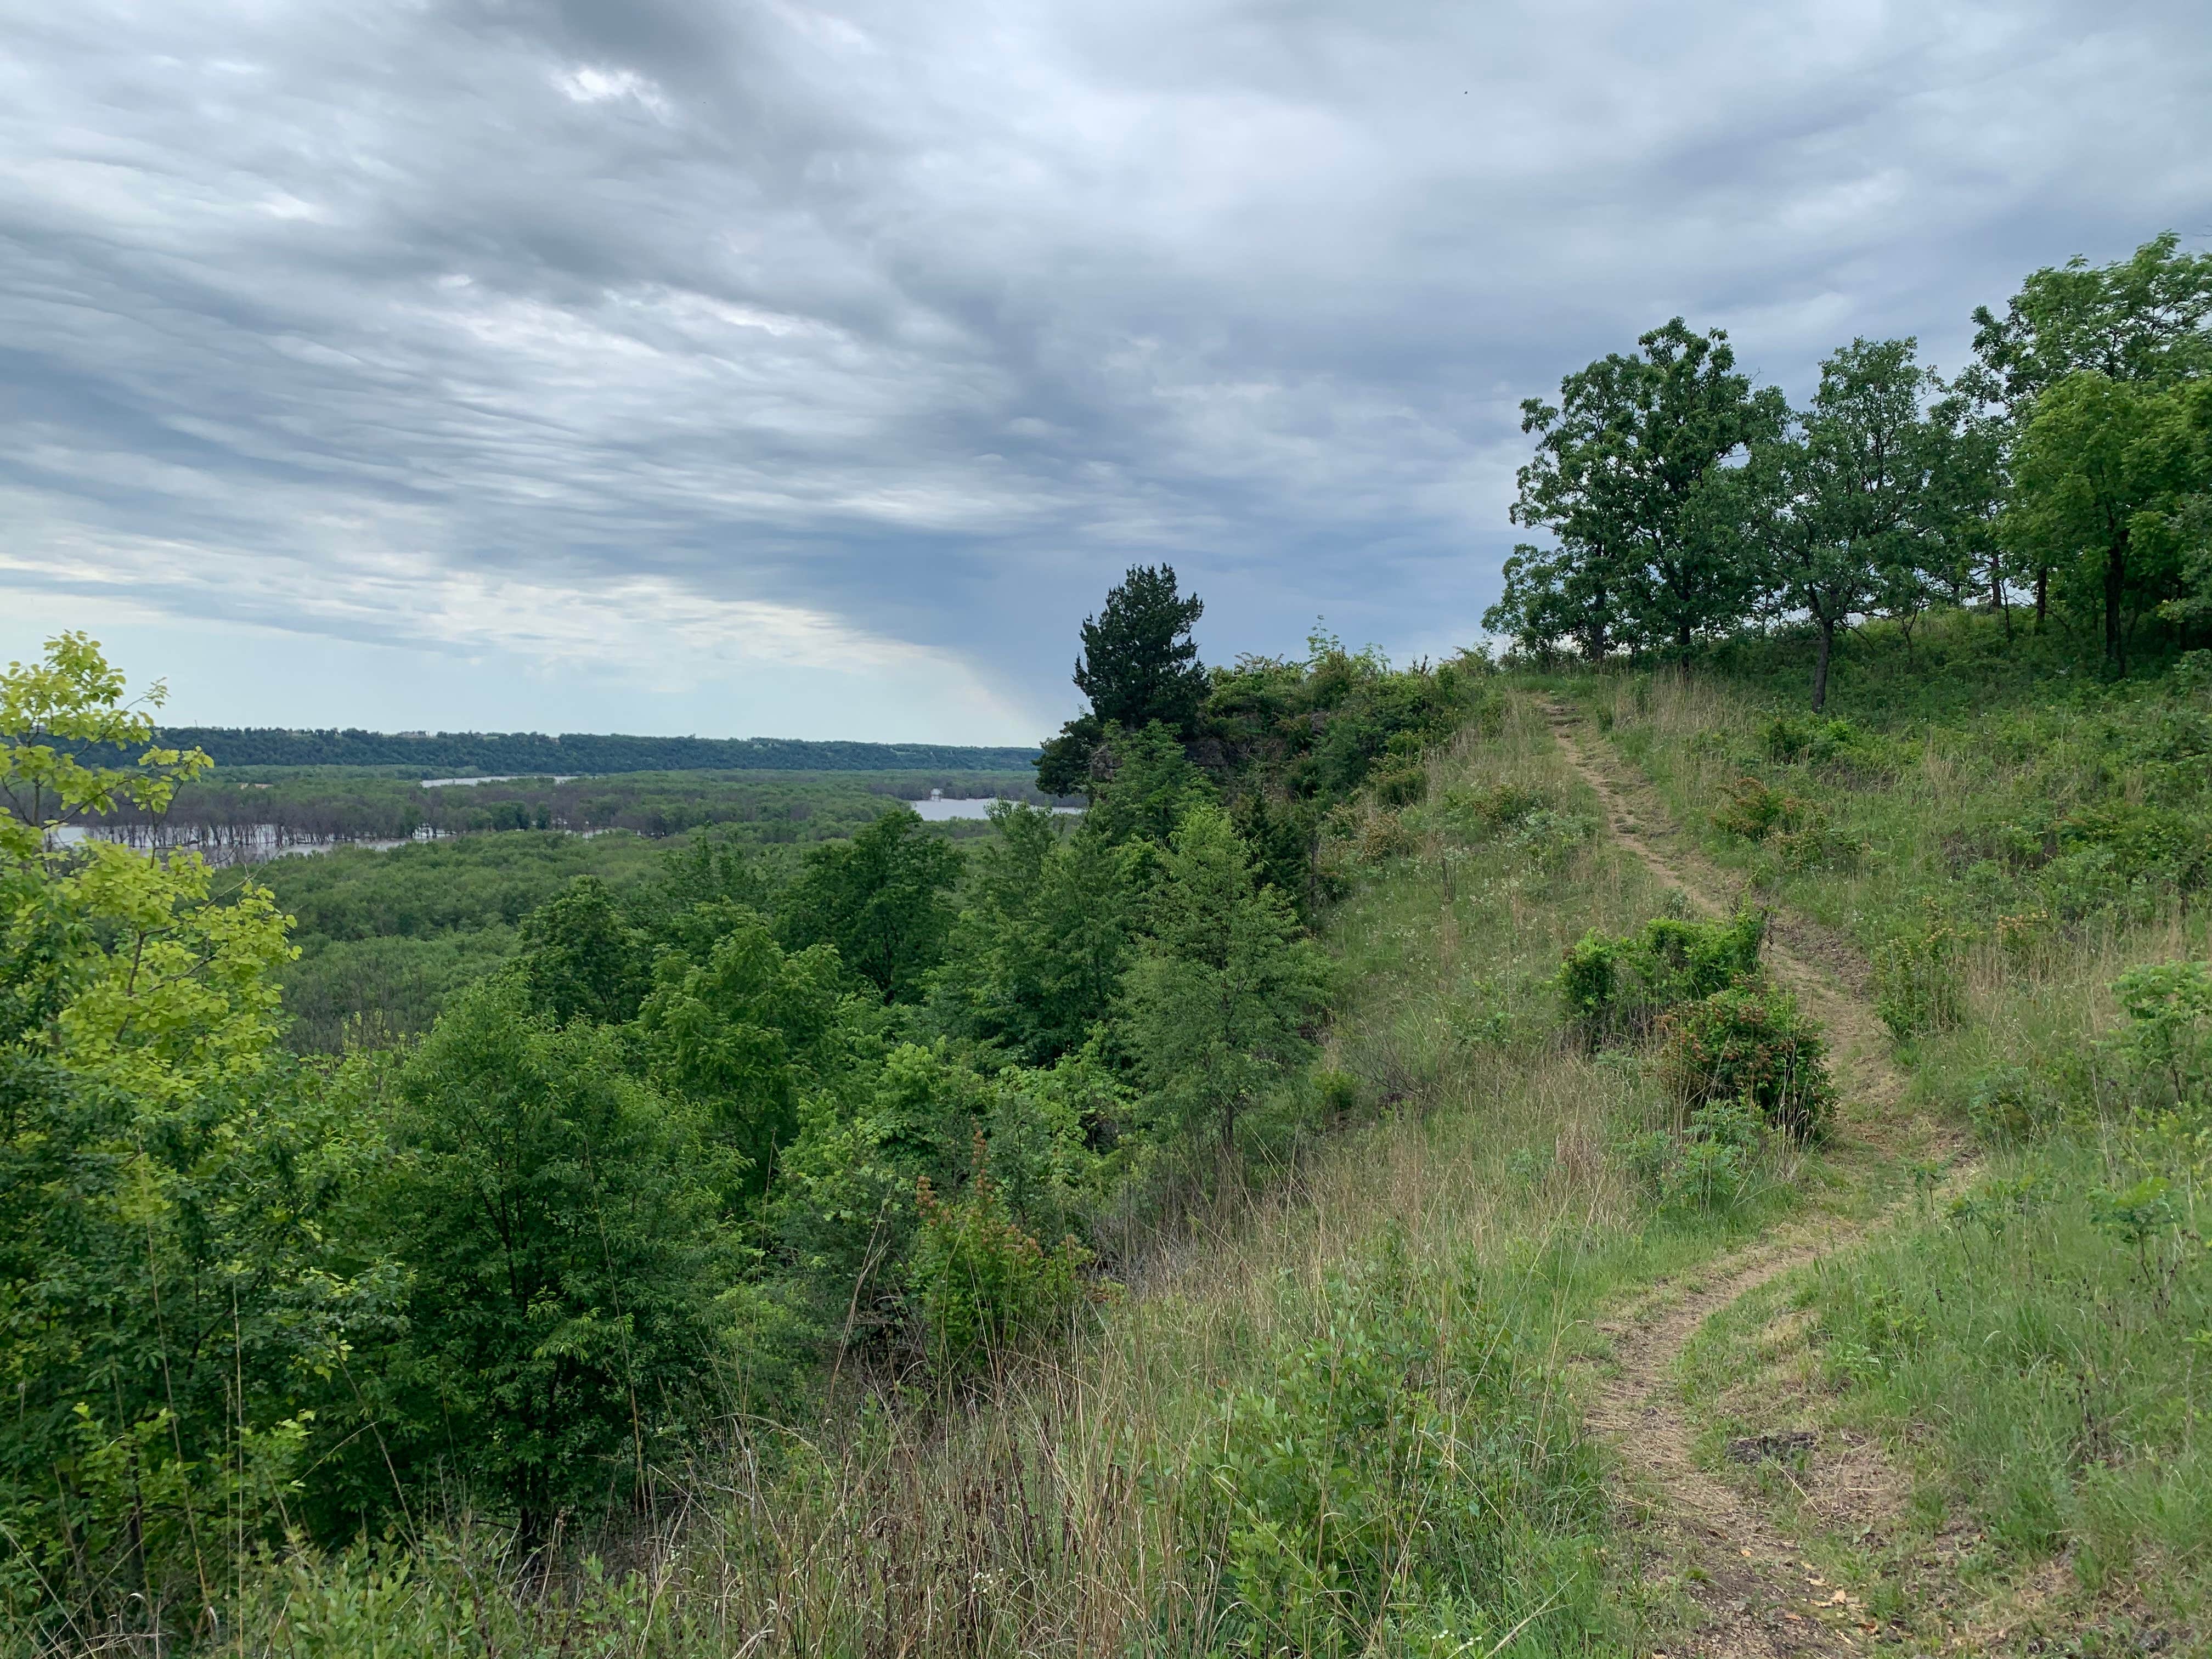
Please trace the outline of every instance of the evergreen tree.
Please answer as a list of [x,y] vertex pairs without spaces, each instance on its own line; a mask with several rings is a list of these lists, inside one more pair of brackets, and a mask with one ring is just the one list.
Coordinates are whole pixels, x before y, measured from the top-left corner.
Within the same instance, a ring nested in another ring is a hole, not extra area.
[[1189,811],[1175,834],[1149,917],[1149,934],[1128,974],[1125,999],[1127,1045],[1140,1078],[1173,1120],[1194,1133],[1211,1126],[1226,1146],[1233,1146],[1238,1112],[1311,1056],[1315,1047],[1304,1030],[1326,988],[1326,963],[1279,890],[1256,884],[1248,853],[1224,812],[1207,805]]
[[1087,714],[1066,724],[1060,736],[1047,744],[1038,766],[1039,787],[1055,795],[1087,790],[1089,758],[1109,725],[1135,731],[1158,721],[1180,739],[1192,735],[1208,683],[1189,631],[1204,611],[1199,597],[1181,595],[1172,566],[1133,566],[1109,594],[1100,614],[1085,619],[1081,630],[1083,651],[1075,665],[1073,681],[1091,704]]
[[1142,839],[1164,848],[1182,818],[1194,807],[1217,799],[1216,787],[1187,757],[1181,741],[1164,723],[1155,722],[1139,729],[1125,730],[1116,724],[1108,726],[1102,738],[1091,805],[1085,815],[1087,825],[1113,845]]

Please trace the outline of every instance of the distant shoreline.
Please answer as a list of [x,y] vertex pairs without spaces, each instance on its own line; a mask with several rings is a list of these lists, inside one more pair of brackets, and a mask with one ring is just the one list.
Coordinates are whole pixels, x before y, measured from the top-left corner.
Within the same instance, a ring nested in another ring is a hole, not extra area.
[[289,767],[337,766],[404,769],[427,778],[454,779],[469,774],[539,776],[700,770],[878,771],[929,769],[1014,773],[1032,771],[1039,752],[1035,748],[753,738],[726,739],[592,733],[379,732],[358,729],[232,728],[180,726],[162,728],[156,741],[167,747],[204,749],[218,766]]

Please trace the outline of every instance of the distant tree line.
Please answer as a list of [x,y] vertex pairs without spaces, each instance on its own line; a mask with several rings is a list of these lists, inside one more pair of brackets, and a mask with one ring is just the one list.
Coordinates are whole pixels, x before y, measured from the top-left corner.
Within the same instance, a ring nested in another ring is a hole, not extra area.
[[[580,733],[386,733],[351,728],[304,729],[162,726],[157,734],[165,745],[205,752],[216,764],[226,767],[282,766],[400,767],[426,776],[476,773],[534,775],[687,770],[872,771],[921,769],[973,771],[1027,771],[1036,762],[1036,750],[1026,748],[761,738],[724,739]],[[87,763],[120,764],[137,759],[114,751],[86,752]]]
[[1905,635],[1932,606],[1982,606],[2001,613],[2009,635],[2016,610],[2092,633],[2114,676],[2144,637],[2197,635],[2212,617],[2212,254],[2185,253],[2171,232],[2104,268],[2078,259],[2030,275],[2002,316],[1978,308],[1973,364],[1948,381],[1919,361],[1915,339],[1855,340],[1823,362],[1818,388],[1802,409],[1738,370],[1724,331],[1695,331],[1679,318],[1565,378],[1557,404],[1531,398],[1522,409],[1537,452],[1520,471],[1512,520],[1548,538],[1516,546],[1485,626],[1534,659],[1569,651],[1594,662],[1620,654],[1685,658],[1708,643],[1753,628],[1802,628],[1814,640],[1811,703],[1824,708],[1836,636],[1870,617],[1892,619]]
[[137,846],[191,848],[224,863],[252,862],[295,845],[416,838],[526,830],[560,830],[579,834],[623,829],[654,839],[713,825],[731,825],[744,839],[762,842],[808,841],[848,835],[899,799],[920,799],[934,787],[956,799],[1008,795],[1043,804],[1025,777],[1000,771],[919,770],[896,774],[841,770],[823,774],[652,772],[584,775],[561,781],[541,776],[441,788],[363,769],[286,768],[234,780],[227,773],[185,783],[156,811],[123,799],[97,820],[103,833]]

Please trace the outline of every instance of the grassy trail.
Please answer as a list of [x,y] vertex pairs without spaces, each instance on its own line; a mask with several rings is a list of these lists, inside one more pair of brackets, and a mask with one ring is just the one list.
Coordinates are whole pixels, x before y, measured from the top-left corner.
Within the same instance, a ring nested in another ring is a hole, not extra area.
[[[1702,1617],[1693,1651],[1720,1656],[1863,1652],[1874,1638],[1862,1601],[1808,1571],[1796,1543],[1749,1493],[1700,1469],[1692,1452],[1698,1431],[1683,1403],[1678,1373],[1685,1349],[1706,1321],[1757,1289],[1863,1237],[1896,1209],[1894,1198],[1868,1214],[1819,1216],[1784,1224],[1683,1282],[1655,1281],[1641,1297],[1602,1322],[1618,1369],[1598,1382],[1588,1403],[1588,1422],[1615,1445],[1640,1541],[1656,1550],[1657,1571],[1686,1585]],[[1776,918],[1765,954],[1774,974],[1824,1025],[1832,1042],[1841,1097],[1833,1159],[1838,1173],[1872,1196],[1895,1188],[1906,1158],[1949,1165],[1947,1185],[1961,1185],[1971,1168],[1971,1148],[1954,1132],[1899,1109],[1906,1080],[1889,1056],[1887,1037],[1864,992],[1864,965],[1845,941],[1804,918]],[[1553,702],[1547,712],[1561,752],[1599,799],[1612,837],[1692,908],[1711,917],[1733,912],[1741,895],[1674,828],[1654,793],[1621,778],[1594,757],[1571,711]]]

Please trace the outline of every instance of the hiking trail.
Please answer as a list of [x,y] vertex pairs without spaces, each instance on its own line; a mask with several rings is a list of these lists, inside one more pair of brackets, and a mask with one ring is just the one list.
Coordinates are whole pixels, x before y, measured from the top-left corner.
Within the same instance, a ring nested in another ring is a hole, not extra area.
[[[1708,1319],[1770,1280],[1867,1236],[1885,1217],[1856,1223],[1831,1218],[1780,1227],[1679,1281],[1656,1280],[1642,1297],[1601,1322],[1618,1371],[1598,1380],[1588,1404],[1588,1421],[1613,1443],[1625,1474],[1622,1500],[1636,1512],[1638,1552],[1656,1553],[1661,1577],[1674,1578],[1699,1609],[1702,1623],[1668,1658],[1861,1654],[1870,1650],[1878,1636],[1857,1597],[1824,1580],[1785,1530],[1750,1497],[1698,1467],[1675,1370],[1686,1345]],[[1845,941],[1802,918],[1772,916],[1763,953],[1770,970],[1827,1032],[1841,1098],[1840,1124],[1893,1156],[1905,1079],[1889,1056],[1887,1035],[1865,995],[1863,962]],[[1647,785],[1623,781],[1591,757],[1571,713],[1556,702],[1547,705],[1554,738],[1577,773],[1597,795],[1613,839],[1707,917],[1734,912],[1741,890],[1700,854]],[[1931,1150],[1952,1154],[1956,1181],[1964,1147],[1939,1133]]]

